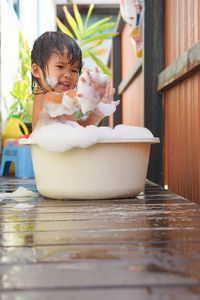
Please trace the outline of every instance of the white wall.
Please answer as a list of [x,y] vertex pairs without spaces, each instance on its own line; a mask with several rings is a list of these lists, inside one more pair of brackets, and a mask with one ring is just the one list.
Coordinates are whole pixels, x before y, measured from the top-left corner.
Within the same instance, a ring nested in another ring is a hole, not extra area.
[[56,7],[55,0],[40,0],[39,5],[39,35],[40,35],[46,31],[55,31],[57,26],[56,25]]
[[12,86],[16,76],[18,67],[18,61],[19,39],[19,22],[13,10],[9,6],[6,0],[1,0],[1,115],[3,123],[3,127],[7,114],[5,106],[5,101],[8,107],[11,104],[12,98],[10,95],[10,91],[12,90]]
[[21,0],[20,3],[20,22],[24,38],[27,39],[30,47],[31,49],[35,39],[40,35],[46,31],[52,31],[56,30],[56,24],[55,20],[56,14],[56,9],[55,0],[33,0],[29,1],[25,0]]
[[12,103],[13,99],[10,95],[10,91],[12,90],[13,84],[16,78],[18,67],[19,34],[19,29],[21,28],[23,35],[24,39],[27,40],[31,50],[34,40],[45,31],[56,30],[56,24],[55,20],[56,14],[56,9],[55,0],[20,0],[20,18],[18,19],[12,6],[9,6],[6,0],[1,0],[1,30],[0,34],[1,34],[1,96],[1,117],[3,122],[2,127],[4,127],[6,121],[7,113],[5,106],[5,101],[8,108]]

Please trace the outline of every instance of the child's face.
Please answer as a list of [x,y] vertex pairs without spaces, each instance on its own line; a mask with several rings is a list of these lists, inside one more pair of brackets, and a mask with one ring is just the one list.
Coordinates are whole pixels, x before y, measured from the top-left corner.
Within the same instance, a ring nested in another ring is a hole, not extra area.
[[74,88],[76,85],[78,81],[79,75],[80,65],[79,61],[78,61],[72,65],[68,63],[68,59],[66,53],[62,56],[63,55],[52,54],[52,55],[48,61],[45,69],[46,79],[47,84],[55,91],[58,92],[64,92]]

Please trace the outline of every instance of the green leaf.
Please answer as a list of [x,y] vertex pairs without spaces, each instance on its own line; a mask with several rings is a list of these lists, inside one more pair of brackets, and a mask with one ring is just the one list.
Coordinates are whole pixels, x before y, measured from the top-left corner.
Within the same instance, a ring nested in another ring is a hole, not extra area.
[[29,94],[29,85],[26,81],[22,80],[18,80],[17,82],[16,80],[13,86],[13,90],[10,93],[13,97],[21,101],[22,103],[23,101],[23,100],[27,98]]
[[107,22],[113,17],[111,16],[106,18],[105,18],[93,24],[89,27],[87,29],[85,32],[86,34],[89,30],[90,31],[95,28],[98,27]]
[[17,80],[14,82],[12,90],[10,93],[12,96],[16,101],[9,107],[8,114],[8,120],[13,113],[17,113],[21,116],[24,115],[27,119],[31,120],[32,118],[33,97],[30,93],[30,90],[31,82],[27,73],[29,72],[31,64],[31,53],[26,40],[24,40],[21,31],[19,31],[19,65],[17,77]]
[[82,19],[77,6],[76,3],[73,3],[73,9],[76,21],[78,25],[80,33],[81,33],[82,36],[83,33],[83,24]]
[[75,115],[74,113],[76,120],[78,120],[85,115],[81,112],[83,111],[77,111],[76,113],[75,111]]
[[92,43],[91,47],[94,48],[95,48],[103,43],[104,39],[99,39],[101,40],[98,40],[93,43]]
[[83,39],[84,38],[95,33],[96,32],[109,28],[115,26],[116,23],[115,22],[111,22],[107,24],[105,24],[103,25],[98,27],[95,29],[93,29],[89,31],[87,31],[87,33],[83,35]]
[[89,51],[95,55],[96,56],[105,54],[108,50],[109,49],[103,48],[98,48],[88,47],[86,48],[82,51],[82,55],[83,59],[89,56],[88,50]]
[[7,118],[7,120],[9,120],[11,116],[12,115],[18,113],[20,104],[17,100],[16,102],[15,102],[10,106],[9,111]]
[[110,78],[112,77],[112,73],[108,67],[99,59],[90,51],[88,51],[88,53],[92,59],[93,59],[103,72],[104,73],[110,77]]
[[91,6],[89,7],[86,19],[84,26],[84,31],[87,29],[87,25],[89,21],[91,15],[94,8],[94,4],[93,3],[89,5]]
[[111,37],[116,36],[116,33],[104,33],[97,35],[87,39],[80,42],[80,46],[81,44],[82,46],[96,40],[98,40]]
[[92,45],[91,43],[88,47],[86,47],[82,50],[82,54],[83,58],[88,56],[87,51],[91,49],[93,50],[97,47],[103,43],[103,39],[95,41]]
[[96,48],[98,49],[93,49],[92,52],[95,56],[103,55],[108,52],[108,49],[104,48]]
[[82,51],[82,57],[83,59],[89,56],[88,52],[89,48],[85,49]]
[[69,12],[66,6],[63,6],[63,8],[66,18],[74,33],[78,40],[81,40],[81,38],[78,32],[78,27],[76,22]]
[[56,21],[59,28],[62,32],[68,35],[72,38],[74,39],[74,37],[70,31],[68,29],[59,19],[59,18],[56,17]]
[[13,103],[10,107],[11,110],[16,110],[16,108],[21,104],[17,101]]

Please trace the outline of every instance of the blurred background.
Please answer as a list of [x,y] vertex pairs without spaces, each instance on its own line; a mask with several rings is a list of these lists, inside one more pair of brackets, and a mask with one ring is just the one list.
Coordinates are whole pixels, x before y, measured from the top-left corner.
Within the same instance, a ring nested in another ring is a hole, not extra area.
[[[8,114],[8,111],[13,102],[13,98],[10,93],[12,91],[14,83],[17,79],[19,67],[19,30],[21,30],[23,38],[31,51],[34,40],[39,36],[46,31],[57,30],[56,17],[58,17],[62,23],[69,27],[66,20],[63,9],[63,5],[66,5],[70,13],[73,14],[73,8],[72,1],[66,0],[1,0],[0,8],[1,12],[0,39],[1,37],[1,73],[0,82],[1,104],[1,128],[4,127]],[[116,21],[120,5],[120,0],[95,0],[91,2],[95,4],[90,20],[91,24],[104,18],[113,15],[112,22]],[[74,1],[78,6],[83,21],[85,20],[91,1],[83,0]],[[102,46],[108,50],[100,59],[107,65],[109,50],[111,46],[111,38],[107,38],[103,42]],[[89,68],[93,68],[94,64],[91,59],[86,58],[84,61],[85,66]],[[108,28],[107,31],[113,31],[115,28]],[[30,69],[27,74],[30,78]]]

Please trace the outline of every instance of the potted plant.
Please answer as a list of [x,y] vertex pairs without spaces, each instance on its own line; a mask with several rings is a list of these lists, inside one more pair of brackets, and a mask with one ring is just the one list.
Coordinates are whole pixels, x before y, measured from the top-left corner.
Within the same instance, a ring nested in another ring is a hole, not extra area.
[[108,50],[105,48],[99,48],[105,38],[109,38],[117,35],[119,33],[113,32],[103,32],[107,29],[115,26],[116,22],[108,22],[111,20],[112,16],[104,18],[101,20],[92,24],[93,25],[88,25],[92,12],[94,8],[94,4],[90,4],[85,21],[84,23],[77,7],[76,3],[73,3],[73,9],[74,17],[70,14],[66,6],[63,6],[63,8],[66,18],[71,29],[70,31],[57,17],[56,20],[57,24],[60,30],[75,39],[78,43],[82,50],[83,58],[90,57],[92,58],[102,71],[102,72],[106,74],[110,77],[112,77],[111,71],[103,62],[98,56],[105,54]]
[[22,122],[26,124],[30,132],[32,131],[31,127],[32,119],[33,96],[31,93],[31,81],[28,75],[29,70],[30,72],[31,59],[31,55],[27,42],[24,40],[21,32],[19,32],[19,62],[20,62],[17,76],[16,80],[13,85],[12,91],[9,93],[13,96],[14,100],[14,101],[10,107],[9,106],[7,121],[13,114],[17,114]]

